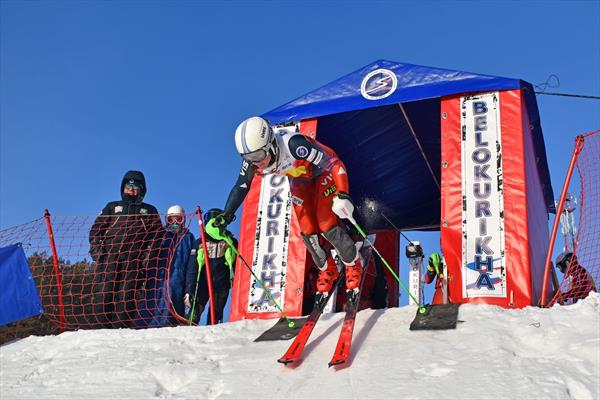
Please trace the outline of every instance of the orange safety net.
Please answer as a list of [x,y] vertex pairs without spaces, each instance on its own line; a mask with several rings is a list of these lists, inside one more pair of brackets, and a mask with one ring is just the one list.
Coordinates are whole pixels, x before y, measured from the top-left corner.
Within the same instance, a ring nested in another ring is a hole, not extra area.
[[[571,181],[571,186],[579,186],[579,219],[578,228],[573,246],[573,255],[568,262],[562,281],[550,304],[560,303],[565,304],[572,303],[587,296],[593,290],[600,293],[600,130],[581,135],[577,139],[581,141],[581,149],[576,161],[576,168],[578,173],[579,183]],[[576,192],[576,187],[572,187],[571,193]]]
[[[0,247],[21,242],[38,291],[44,311],[43,316],[16,323],[0,331],[2,341],[31,334],[57,333],[63,330],[113,328],[143,328],[157,326],[170,326],[190,323],[183,318],[182,268],[187,266],[193,237],[185,226],[176,231],[163,227],[161,215],[140,214],[136,215],[102,216],[49,216],[21,225],[0,230]],[[52,229],[56,252],[54,257],[49,225]],[[190,213],[186,219],[188,223],[197,217]],[[176,312],[174,304],[178,305],[181,315]],[[187,248],[181,249],[185,241]],[[173,281],[178,287],[172,287]],[[170,298],[176,292],[176,298]]]

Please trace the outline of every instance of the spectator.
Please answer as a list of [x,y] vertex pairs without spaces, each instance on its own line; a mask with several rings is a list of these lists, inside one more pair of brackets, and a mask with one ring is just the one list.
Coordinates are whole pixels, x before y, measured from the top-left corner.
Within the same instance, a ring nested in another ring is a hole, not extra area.
[[585,268],[580,265],[576,256],[571,252],[564,252],[558,256],[555,263],[560,272],[564,274],[564,279],[570,279],[570,286],[569,290],[560,296],[559,301],[561,303],[571,300],[574,304],[579,300],[585,298],[590,292],[595,290],[595,283]]
[[[211,271],[216,323],[223,322],[223,313],[229,294],[234,273],[235,260],[236,256],[234,252],[225,241],[213,239],[210,235],[205,235],[210,267]],[[187,270],[185,304],[190,310],[193,306],[194,293],[197,293],[193,316],[189,315],[185,316],[197,322],[209,299],[206,272],[204,250],[200,238],[194,245]],[[219,209],[212,209],[203,214],[204,225],[211,219],[224,212]],[[237,246],[237,241],[228,230],[227,235],[232,238],[234,246]],[[207,314],[207,325],[210,324],[210,307]]]
[[182,207],[178,205],[174,205],[168,209],[166,217],[167,227],[167,232],[163,241],[162,249],[175,249],[173,254],[168,254],[168,259],[171,260],[169,269],[170,273],[169,282],[169,291],[172,304],[175,311],[182,318],[185,314],[184,298],[185,290],[185,279],[191,253],[195,240],[194,236],[185,225],[186,220],[185,213]]
[[145,274],[151,250],[157,246],[157,241],[162,237],[163,229],[156,207],[142,202],[146,192],[145,176],[140,171],[128,171],[123,178],[120,189],[122,200],[108,203],[94,222],[89,234],[90,254],[96,265],[93,287],[93,298],[89,315],[91,324],[96,327],[134,327],[134,320],[138,317],[136,307],[136,294],[145,280]]
[[152,257],[152,267],[148,268],[148,272],[145,289],[145,295],[140,307],[140,314],[142,318],[138,324],[139,327],[172,325],[177,323],[176,315],[182,318],[185,314],[184,305],[184,288],[186,271],[189,261],[191,251],[194,241],[194,236],[186,227],[186,218],[184,209],[179,205],[172,205],[167,211],[165,218],[166,228],[159,251],[156,257]]
[[444,278],[443,271],[443,265],[441,256],[437,252],[433,252],[430,256],[428,260],[428,264],[426,270],[425,281],[426,285],[432,283],[434,279],[436,279],[435,286],[435,292],[432,300],[432,304],[443,304],[443,282]]

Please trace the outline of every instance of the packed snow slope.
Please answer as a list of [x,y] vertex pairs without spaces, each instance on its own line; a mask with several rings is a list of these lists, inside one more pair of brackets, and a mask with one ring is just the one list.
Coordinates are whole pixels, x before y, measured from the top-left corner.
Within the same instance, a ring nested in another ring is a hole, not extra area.
[[409,307],[375,311],[366,309],[358,314],[350,362],[344,366],[328,368],[327,364],[334,349],[343,314],[325,314],[316,326],[301,363],[287,367],[276,362],[291,341],[252,342],[260,333],[273,325],[274,321],[243,321],[211,327],[184,327],[138,330],[105,330],[68,332],[52,337],[31,337],[1,346],[0,394],[2,399],[247,399],[430,399],[449,398],[472,399],[600,399],[600,294],[591,294],[587,299],[575,305],[547,309],[529,308],[518,310],[507,310],[492,306],[463,305],[458,316],[461,322],[456,330],[411,332],[408,328],[416,309]]

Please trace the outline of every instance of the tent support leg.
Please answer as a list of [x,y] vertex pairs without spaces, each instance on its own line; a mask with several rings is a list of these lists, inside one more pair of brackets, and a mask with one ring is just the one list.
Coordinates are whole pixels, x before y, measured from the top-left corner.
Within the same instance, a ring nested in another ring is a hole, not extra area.
[[439,190],[441,191],[441,188],[437,178],[431,166],[429,161],[426,156],[418,138],[415,132],[411,122],[404,108],[402,103],[398,103],[399,106],[410,129],[413,136],[426,163],[434,181]]

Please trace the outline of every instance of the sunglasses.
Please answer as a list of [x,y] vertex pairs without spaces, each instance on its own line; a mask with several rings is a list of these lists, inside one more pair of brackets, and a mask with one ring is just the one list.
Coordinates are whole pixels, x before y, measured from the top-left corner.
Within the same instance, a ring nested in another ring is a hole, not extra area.
[[130,190],[128,191],[136,190],[138,191],[142,188],[138,185],[133,183],[127,183],[124,187],[125,190]]
[[264,160],[267,156],[267,151],[263,149],[260,149],[253,152],[242,154],[243,159],[251,163],[258,163]]

